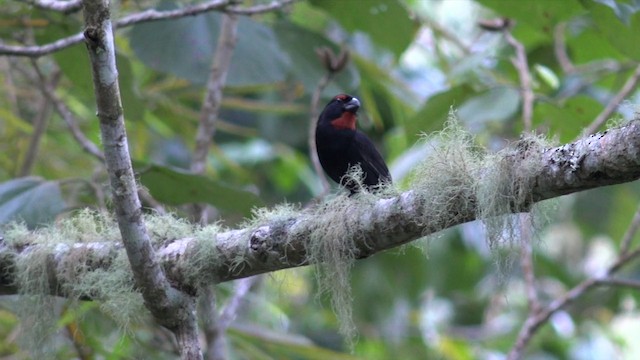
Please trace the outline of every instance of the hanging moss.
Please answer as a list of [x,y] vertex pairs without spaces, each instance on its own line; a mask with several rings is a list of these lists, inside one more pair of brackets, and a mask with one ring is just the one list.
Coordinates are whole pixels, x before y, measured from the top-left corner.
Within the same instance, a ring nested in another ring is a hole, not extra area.
[[[14,224],[6,226],[3,230],[6,245],[18,254],[15,271],[16,281],[22,300],[18,312],[23,324],[28,324],[21,339],[25,347],[31,350],[35,358],[45,358],[49,352],[46,345],[57,326],[57,317],[53,315],[57,298],[49,294],[59,292],[67,295],[72,302],[88,298],[98,302],[102,311],[109,315],[125,330],[133,322],[137,321],[146,314],[143,299],[135,284],[126,253],[121,243],[120,234],[115,219],[110,215],[89,210],[82,210],[50,226],[29,232],[24,225]],[[144,218],[153,244],[159,246],[186,237],[195,236],[196,247],[188,266],[193,277],[199,276],[204,277],[200,271],[206,271],[205,266],[215,267],[215,249],[211,242],[219,230],[218,226],[201,227],[170,215],[151,214]],[[57,269],[51,268],[57,263],[52,260],[53,255],[66,253]],[[50,282],[53,273],[58,275],[65,287]],[[110,256],[98,257],[94,254],[104,252],[110,252]],[[105,259],[111,259],[108,264],[95,264]],[[210,243],[204,247],[205,239]]]
[[[519,218],[512,213],[530,210],[534,225],[540,223],[540,214],[527,197],[533,185],[532,180],[540,171],[542,151],[548,146],[542,138],[527,135],[512,146],[496,154],[489,154],[474,143],[473,137],[460,126],[452,115],[444,130],[423,138],[431,147],[431,153],[415,170],[409,182],[410,187],[426,209],[415,221],[426,229],[441,229],[460,221],[455,217],[473,211],[486,225],[488,245],[494,253],[503,253],[505,249],[518,249],[520,234]],[[62,290],[76,300],[89,297],[100,303],[100,308],[125,328],[145,313],[142,297],[135,287],[131,271],[115,220],[107,214],[84,210],[49,227],[32,232],[17,223],[3,228],[5,245],[20,253],[15,271],[20,293],[27,299],[22,313],[24,324],[30,324],[27,339],[30,348],[42,349],[56,325],[54,317],[50,316],[55,304],[54,298],[48,295],[58,285],[50,283],[51,263],[49,256],[56,250],[68,252],[75,244],[103,244],[103,248],[71,252],[57,270],[67,287]],[[364,192],[349,196],[344,191],[306,209],[289,204],[280,205],[270,209],[255,209],[252,218],[243,224],[247,234],[266,224],[276,227],[287,224],[294,219],[303,219],[308,226],[304,229],[309,239],[306,245],[307,262],[317,264],[316,276],[320,294],[329,294],[332,307],[339,321],[339,330],[350,343],[355,337],[355,327],[352,320],[350,270],[360,254],[356,245],[374,224],[361,223],[374,204],[382,198],[398,195],[398,188],[390,186],[377,193]],[[215,271],[219,258],[218,247],[226,245],[213,243],[217,234],[224,230],[218,225],[198,226],[171,215],[150,214],[144,217],[154,247],[164,246],[178,239],[193,238],[181,265],[187,283],[200,287],[216,282]],[[113,251],[112,261],[95,269],[95,251]],[[347,175],[352,182],[361,182],[361,171],[357,166]],[[240,255],[232,261],[236,270],[240,270],[247,259]],[[288,238],[281,246],[286,246],[294,238]]]

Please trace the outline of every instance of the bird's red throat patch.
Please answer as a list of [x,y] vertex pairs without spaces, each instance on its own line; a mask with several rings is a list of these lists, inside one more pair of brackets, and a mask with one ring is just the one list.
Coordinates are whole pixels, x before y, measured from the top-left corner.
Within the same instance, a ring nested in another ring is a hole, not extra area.
[[340,117],[331,121],[332,126],[337,129],[345,129],[356,130],[356,123],[357,117],[353,112],[344,111]]

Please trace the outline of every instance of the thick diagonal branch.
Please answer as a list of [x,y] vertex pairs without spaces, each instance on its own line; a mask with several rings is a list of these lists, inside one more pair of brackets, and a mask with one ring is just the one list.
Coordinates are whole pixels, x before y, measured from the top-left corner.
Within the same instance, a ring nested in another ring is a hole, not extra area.
[[[640,177],[640,121],[634,121],[621,128],[609,130],[566,145],[545,150],[539,157],[538,171],[531,179],[530,193],[524,197],[534,202],[594,188],[633,181]],[[287,219],[267,222],[251,227],[221,232],[208,242],[217,254],[216,261],[207,266],[210,282],[222,282],[283,269],[306,265],[310,262],[306,250],[318,220],[318,214],[301,211],[298,215]],[[452,196],[444,212],[415,191],[407,191],[395,197],[377,200],[348,220],[356,227],[354,233],[357,237],[354,241],[358,257],[363,258],[453,226],[477,219],[477,209],[474,199]],[[190,238],[183,238],[165,245],[159,249],[157,253],[164,265],[167,276],[175,286],[187,288],[195,285],[183,271],[197,240]],[[51,280],[57,289],[64,289],[64,277],[56,272],[66,257],[82,252],[91,251],[95,266],[110,264],[115,251],[105,251],[112,244],[92,243],[57,247],[51,257]],[[17,293],[11,269],[15,268],[16,257],[23,256],[14,249],[0,247],[0,294]],[[517,167],[521,154],[515,152],[510,163]]]
[[193,298],[172,287],[165,275],[142,218],[142,209],[137,193],[137,187],[130,158],[118,82],[118,73],[115,60],[115,52],[108,0],[84,0],[83,5],[85,24],[85,37],[92,68],[92,73],[105,160],[111,185],[116,216],[122,239],[136,283],[144,298],[146,306],[160,323],[174,332],[179,343],[183,359],[197,359],[201,358],[195,314],[195,302]]

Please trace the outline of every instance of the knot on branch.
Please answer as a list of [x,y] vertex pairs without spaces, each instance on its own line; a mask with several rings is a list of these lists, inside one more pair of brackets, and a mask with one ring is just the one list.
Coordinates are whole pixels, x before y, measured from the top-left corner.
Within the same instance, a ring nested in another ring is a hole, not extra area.
[[87,27],[84,32],[84,37],[86,42],[89,47],[94,48],[103,47],[102,45],[101,47],[102,40],[101,38],[99,29],[95,27]]
[[274,246],[272,239],[272,231],[271,226],[266,225],[260,227],[253,231],[250,237],[249,247],[261,261],[267,261],[270,253],[277,253]]

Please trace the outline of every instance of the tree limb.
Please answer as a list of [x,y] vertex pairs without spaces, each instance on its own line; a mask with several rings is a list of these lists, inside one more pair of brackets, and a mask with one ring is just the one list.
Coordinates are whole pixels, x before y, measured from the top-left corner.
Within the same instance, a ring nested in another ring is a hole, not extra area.
[[[540,157],[540,172],[534,175],[531,190],[527,197],[535,202],[598,187],[634,181],[640,176],[640,121],[633,121],[623,127],[596,134],[572,143],[545,150]],[[297,216],[282,220],[267,222],[250,227],[220,232],[206,244],[214,248],[218,259],[207,267],[210,283],[223,282],[255,275],[309,264],[306,248],[315,225],[318,219],[301,210]],[[425,199],[413,191],[407,191],[397,196],[376,200],[364,211],[360,211],[348,220],[356,227],[354,243],[358,258],[364,258],[379,252],[399,246],[422,237],[477,218],[475,202],[468,199],[463,203],[453,195],[444,215]],[[111,243],[79,243],[72,246],[62,245],[55,247],[50,258],[52,289],[59,289],[55,293],[63,296],[64,278],[61,274],[62,263],[65,258],[81,253],[92,252],[92,266],[108,266],[119,246]],[[189,258],[196,242],[195,238],[182,238],[159,247],[157,254],[172,284],[181,288],[192,288],[196,286],[185,272],[185,263]],[[29,251],[29,246],[20,252],[0,243],[0,294],[13,294],[17,291],[12,272],[18,257]],[[515,166],[520,159],[521,153],[516,152],[511,163]],[[418,223],[415,219],[426,219],[427,226]]]
[[110,179],[116,216],[122,239],[136,284],[145,300],[145,304],[158,322],[172,331],[176,336],[183,359],[201,359],[194,298],[172,287],[166,277],[151,241],[142,217],[142,211],[130,157],[121,102],[115,56],[115,47],[110,17],[109,0],[84,0],[83,5],[85,27],[84,34],[92,68],[92,73],[105,160]]
[[634,90],[635,90],[640,80],[640,63],[635,69],[632,75],[627,80],[619,92],[612,97],[605,107],[588,127],[585,131],[586,134],[594,134],[608,119],[612,115],[627,96]]

